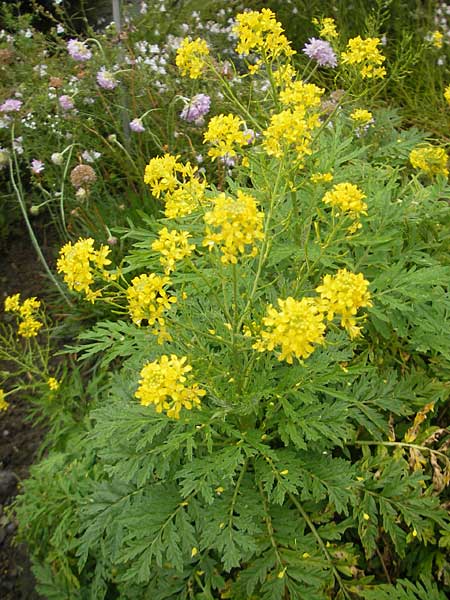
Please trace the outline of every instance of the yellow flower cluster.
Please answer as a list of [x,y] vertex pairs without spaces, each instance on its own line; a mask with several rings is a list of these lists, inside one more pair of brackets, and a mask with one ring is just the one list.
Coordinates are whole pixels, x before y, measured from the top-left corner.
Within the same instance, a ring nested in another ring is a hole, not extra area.
[[112,262],[107,258],[110,250],[107,246],[101,245],[98,251],[94,249],[94,240],[91,238],[81,238],[74,244],[69,242],[61,248],[59,258],[57,262],[57,271],[64,274],[64,280],[67,284],[69,289],[85,293],[87,299],[93,303],[101,294],[100,290],[94,291],[91,287],[94,283],[96,274],[106,279],[110,278],[110,274],[103,268]]
[[280,93],[279,97],[282,104],[290,108],[273,115],[267,128],[263,133],[264,137],[263,146],[269,155],[281,158],[284,152],[290,147],[294,147],[300,161],[307,155],[311,154],[312,131],[320,125],[319,116],[313,109],[319,107],[324,90],[313,84],[304,83],[302,80],[292,81],[288,78],[285,82],[286,86]]
[[283,154],[289,147],[293,147],[297,154],[298,159],[301,163],[304,157],[311,154],[312,131],[319,125],[319,119],[317,114],[313,114],[305,118],[305,112],[303,108],[298,109],[296,108],[292,110],[288,109],[272,116],[268,127],[263,133],[264,137],[263,146],[268,155],[282,158]]
[[256,200],[250,195],[238,190],[236,199],[222,193],[213,199],[213,208],[204,215],[206,225],[219,229],[214,233],[210,227],[206,227],[206,236],[203,242],[210,250],[217,244],[222,252],[221,261],[225,264],[231,263],[236,265],[239,254],[255,257],[257,253],[256,241],[263,239],[263,212],[258,210]]
[[232,30],[238,37],[238,44],[236,48],[237,53],[243,55],[248,55],[254,52],[260,54],[269,61],[272,61],[281,55],[288,57],[295,53],[290,46],[290,44],[283,32],[282,25],[276,20],[275,15],[270,9],[264,8],[260,11],[249,11],[238,14],[236,18],[237,23]]
[[371,38],[363,39],[359,36],[349,40],[347,46],[347,51],[341,54],[342,63],[352,65],[358,65],[362,78],[383,78],[386,74],[386,70],[382,65],[385,60],[385,56],[381,52],[378,46],[381,42],[379,38]]
[[188,240],[191,236],[188,232],[173,230],[170,231],[165,227],[159,231],[159,238],[152,243],[152,249],[161,254],[160,261],[164,268],[165,274],[170,274],[175,268],[175,263],[190,255],[195,248],[195,244],[189,244]]
[[431,35],[431,42],[433,46],[439,49],[443,48],[443,42],[444,36],[441,31],[435,30]]
[[346,182],[335,184],[330,191],[326,192],[322,199],[323,202],[337,208],[349,213],[352,218],[356,218],[360,213],[367,214],[367,204],[363,200],[366,196],[356,185]]
[[371,112],[365,109],[355,109],[351,114],[350,116],[353,121],[359,125],[366,125],[372,122],[373,122],[373,116]]
[[18,334],[22,337],[27,338],[36,337],[43,325],[43,323],[36,318],[36,313],[40,310],[41,302],[34,297],[25,299],[21,304],[20,298],[20,294],[16,294],[11,296],[6,297],[4,305],[5,309],[5,312],[15,312],[19,320]]
[[360,328],[356,324],[356,314],[359,308],[372,306],[368,289],[369,282],[364,277],[362,273],[355,274],[344,268],[339,270],[334,276],[329,275],[325,275],[321,285],[315,289],[320,295],[322,305],[321,310],[325,312],[329,321],[333,319],[335,314],[341,317],[340,325],[346,329],[352,339],[356,337],[360,334]]
[[209,149],[208,154],[214,161],[216,158],[226,156],[231,157],[236,155],[236,148],[239,149],[243,146],[247,145],[249,141],[248,135],[243,128],[245,128],[245,124],[238,116],[231,114],[225,115],[221,114],[212,118],[209,122],[208,127],[204,135],[204,143],[210,143],[213,147]]
[[146,364],[142,369],[140,375],[139,387],[135,395],[145,407],[154,403],[157,414],[165,411],[168,417],[179,419],[181,408],[189,410],[195,407],[200,408],[201,398],[207,393],[195,383],[188,384],[186,374],[192,370],[192,366],[185,364],[188,358],[184,357],[180,358],[173,354],[171,356],[163,355],[160,359]]
[[310,181],[313,183],[325,183],[333,181],[333,177],[332,173],[328,172],[326,173],[315,173],[310,176]]
[[57,379],[53,377],[49,377],[47,381],[47,384],[50,390],[53,391],[57,391],[59,388],[60,387],[60,383]]
[[450,104],[450,85],[448,85],[445,89],[444,93],[444,97],[448,104]]
[[6,400],[6,395],[3,389],[0,388],[0,411],[5,411],[8,409],[9,405],[9,404]]
[[164,154],[164,156],[151,159],[145,169],[144,182],[149,185],[154,196],[160,199],[161,193],[165,193],[165,217],[170,218],[181,217],[190,214],[202,204],[207,181],[196,178],[198,169],[189,162],[185,164],[178,162],[179,155]]
[[288,83],[285,89],[280,92],[279,98],[282,104],[286,106],[293,106],[298,110],[302,110],[306,113],[307,109],[320,106],[321,98],[324,92],[324,89],[310,83],[305,83],[301,80],[296,80]]
[[[143,319],[147,320],[149,326],[157,323],[161,326],[164,326],[164,322],[163,313],[170,308],[171,304],[177,301],[176,296],[169,296],[165,288],[170,283],[170,279],[165,276],[159,276],[153,273],[149,275],[143,274],[134,278],[126,291],[129,312],[134,323],[140,326]],[[155,329],[154,333],[158,333]]]
[[333,18],[326,17],[328,18],[324,18],[320,21],[316,18],[312,21],[314,25],[319,26],[319,31],[320,37],[325,38],[323,39],[330,40],[335,39],[338,35],[335,22]]
[[205,69],[209,55],[209,49],[205,40],[198,38],[191,42],[188,38],[185,38],[178,49],[176,56],[176,64],[183,76],[188,76],[192,79],[196,79],[200,77]]
[[426,146],[416,147],[411,152],[409,156],[410,161],[413,167],[422,171],[430,176],[441,175],[447,177],[449,173],[447,166],[448,160],[448,156],[443,148],[428,145]]
[[252,347],[261,352],[267,350],[272,351],[276,346],[281,346],[281,350],[277,360],[286,360],[289,364],[293,364],[293,358],[306,359],[315,349],[314,345],[323,343],[325,329],[324,316],[316,299],[312,298],[304,298],[299,301],[289,296],[286,300],[278,299],[279,311],[271,305],[267,308],[267,316],[263,318],[263,324],[266,329],[261,331],[261,338]]

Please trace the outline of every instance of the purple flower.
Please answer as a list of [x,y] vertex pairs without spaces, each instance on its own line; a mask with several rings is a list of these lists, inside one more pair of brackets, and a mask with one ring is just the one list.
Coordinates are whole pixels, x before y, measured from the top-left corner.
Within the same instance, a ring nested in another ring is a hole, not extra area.
[[197,124],[202,124],[203,118],[210,110],[211,100],[209,96],[204,94],[198,94],[192,98],[190,102],[186,105],[180,114],[180,117],[188,122],[194,122]]
[[134,118],[129,124],[130,129],[134,132],[139,133],[143,132],[145,131],[145,127],[144,127],[141,119],[137,118]]
[[101,67],[96,76],[97,82],[99,86],[105,89],[110,90],[114,89],[118,85],[118,81],[115,79],[113,74],[104,67]]
[[319,66],[333,67],[333,68],[337,66],[337,58],[330,43],[327,41],[315,38],[310,38],[308,43],[302,48],[303,53],[311,59],[316,61]]
[[32,173],[36,174],[36,175],[41,173],[44,169],[44,163],[41,161],[37,159],[33,159],[31,163],[31,169]]
[[22,101],[14,99],[7,99],[4,103],[0,105],[0,112],[10,112],[19,111],[22,105]]
[[74,108],[74,104],[73,100],[70,96],[66,95],[63,95],[59,97],[59,103],[61,107],[64,111],[68,111]]
[[82,42],[78,40],[74,39],[70,39],[67,43],[67,49],[69,54],[74,60],[79,61],[87,61],[92,57],[92,53],[86,45]]

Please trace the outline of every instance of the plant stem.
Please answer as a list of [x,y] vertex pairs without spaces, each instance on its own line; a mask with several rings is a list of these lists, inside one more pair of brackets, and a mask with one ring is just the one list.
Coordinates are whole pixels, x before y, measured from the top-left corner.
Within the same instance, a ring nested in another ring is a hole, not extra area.
[[[11,180],[18,201],[31,239],[32,243],[47,274],[66,302],[71,307],[73,306],[71,301],[66,295],[63,289],[49,267],[40,247],[29,219],[22,192],[20,183],[16,182],[14,174],[14,166],[11,158],[9,161]],[[16,154],[13,148],[13,153],[14,161],[18,176],[18,181],[20,182],[20,178]],[[13,141],[14,139],[14,127],[12,131]]]

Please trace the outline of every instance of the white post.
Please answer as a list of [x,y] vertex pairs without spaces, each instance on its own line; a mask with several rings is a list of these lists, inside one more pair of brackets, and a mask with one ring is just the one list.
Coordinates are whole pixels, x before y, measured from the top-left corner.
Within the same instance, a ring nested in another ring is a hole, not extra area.
[[[126,145],[128,145],[130,135],[129,130],[127,108],[127,96],[124,91],[122,85],[120,85],[120,97],[122,108],[122,113],[121,117],[124,136]],[[113,20],[115,24],[118,40],[119,50],[121,45],[121,33],[122,29],[121,14],[121,0],[112,0]],[[122,59],[123,53],[120,49],[119,54]]]

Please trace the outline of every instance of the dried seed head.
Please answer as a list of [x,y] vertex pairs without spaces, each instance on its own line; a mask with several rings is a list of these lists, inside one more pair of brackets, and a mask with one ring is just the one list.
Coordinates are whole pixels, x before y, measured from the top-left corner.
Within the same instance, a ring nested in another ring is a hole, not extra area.
[[80,164],[74,168],[71,172],[70,177],[72,185],[76,188],[80,188],[84,186],[90,186],[95,182],[97,178],[95,172],[91,166],[83,164]]
[[14,52],[11,50],[7,48],[3,48],[1,49],[0,50],[0,65],[8,65],[12,63],[14,58]]

